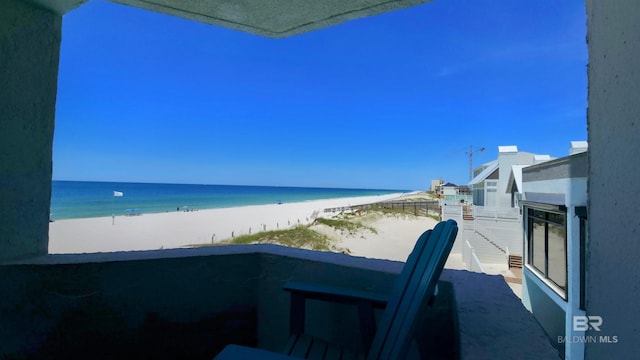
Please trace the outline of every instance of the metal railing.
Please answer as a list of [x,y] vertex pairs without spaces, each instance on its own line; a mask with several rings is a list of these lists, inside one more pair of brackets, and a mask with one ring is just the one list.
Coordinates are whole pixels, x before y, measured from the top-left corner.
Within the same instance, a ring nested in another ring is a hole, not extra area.
[[481,206],[473,206],[473,216],[482,218],[505,219],[520,219],[520,212],[519,208],[493,208]]

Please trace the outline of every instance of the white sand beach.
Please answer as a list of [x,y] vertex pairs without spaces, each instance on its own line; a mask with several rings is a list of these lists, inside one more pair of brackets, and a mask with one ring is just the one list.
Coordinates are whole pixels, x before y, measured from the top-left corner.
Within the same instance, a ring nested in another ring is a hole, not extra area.
[[[396,199],[423,200],[422,195],[409,193],[362,197],[319,200],[293,203],[261,205],[193,211],[146,214],[139,216],[116,216],[114,226],[111,217],[60,220],[50,223],[49,254],[71,254],[179,248],[195,245],[217,243],[235,236],[269,230],[290,228],[300,224],[310,224],[315,217],[332,217],[339,212],[324,213],[325,209],[367,204]],[[366,216],[353,219],[376,230],[360,229],[353,233],[343,232],[324,225],[313,225],[312,230],[322,233],[335,240],[334,246],[354,256],[405,261],[419,236],[425,231],[434,227],[438,222],[432,218],[400,215]],[[460,254],[452,253],[445,267],[456,269],[466,269]]]
[[[142,250],[149,250],[175,248],[198,244],[205,244],[229,239],[233,236],[255,233],[264,230],[271,230],[289,228],[299,224],[309,224],[315,216],[323,214],[324,209],[372,203],[398,198],[403,194],[385,195],[321,200],[291,203],[249,206],[182,212],[172,212],[153,214],[144,214],[140,216],[116,216],[114,226],[111,217],[60,220],[50,223],[49,236],[49,253],[85,253]],[[358,250],[362,245],[356,243],[348,245]],[[414,243],[417,237],[412,235]]]

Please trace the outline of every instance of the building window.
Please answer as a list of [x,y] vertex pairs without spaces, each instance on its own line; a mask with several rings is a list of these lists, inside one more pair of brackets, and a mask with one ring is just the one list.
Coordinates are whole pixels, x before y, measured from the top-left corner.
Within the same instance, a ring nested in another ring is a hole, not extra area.
[[489,207],[496,207],[497,205],[497,181],[488,181],[487,179],[486,184],[485,202],[484,206]]
[[473,204],[479,206],[484,206],[485,202],[484,201],[484,181],[473,185]]
[[540,209],[533,207],[527,207],[527,224],[528,254],[527,263],[536,270],[539,276],[555,285],[553,288],[566,300],[567,291],[567,246],[566,223],[566,212],[562,212],[559,207],[556,212],[548,209]]

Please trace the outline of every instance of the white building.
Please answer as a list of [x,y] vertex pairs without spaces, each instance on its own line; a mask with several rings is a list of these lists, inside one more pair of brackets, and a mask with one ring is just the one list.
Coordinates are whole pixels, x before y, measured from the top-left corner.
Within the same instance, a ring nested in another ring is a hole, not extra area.
[[431,181],[430,191],[437,193],[438,191],[438,189],[444,182],[442,178],[439,178],[441,179]]
[[498,159],[483,165],[476,170],[477,175],[469,182],[469,186],[473,186],[473,203],[475,210],[478,215],[484,212],[485,208],[495,214],[501,214],[506,217],[512,218],[518,216],[518,203],[511,193],[507,191],[511,182],[510,177],[514,169],[521,169],[525,166],[531,165],[552,159],[549,155],[538,155],[527,152],[519,152],[517,146],[498,146]]
[[[587,223],[587,156],[585,143],[580,145],[581,151],[576,151],[578,147],[572,145],[572,155],[539,164],[521,168],[521,180],[524,238],[523,255],[523,302],[526,308],[530,310],[548,334],[552,342],[567,359],[583,358],[585,342],[570,341],[576,336],[584,335],[580,327],[576,328],[573,321],[575,316],[585,316],[585,286],[584,261]],[[517,183],[517,174],[513,179]]]
[[447,184],[441,185],[439,189],[440,189],[439,194],[445,196],[454,196],[458,194],[458,186],[452,183],[448,182]]

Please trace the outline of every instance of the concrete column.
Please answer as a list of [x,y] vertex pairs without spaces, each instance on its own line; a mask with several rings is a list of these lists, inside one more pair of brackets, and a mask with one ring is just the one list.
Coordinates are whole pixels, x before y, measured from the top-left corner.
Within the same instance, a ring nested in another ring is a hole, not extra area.
[[61,16],[20,0],[1,0],[0,5],[0,260],[24,258],[46,254],[48,250],[48,222],[50,207],[52,164],[52,150],[59,56],[61,37]]
[[[586,278],[586,313],[591,316],[601,316],[603,321],[599,331],[591,330],[585,335],[598,337],[597,343],[586,343],[585,350],[585,359],[611,359],[636,358],[640,352],[640,311],[638,307],[640,296],[640,205],[640,23],[640,3],[636,0],[586,0],[589,60],[588,77],[589,84],[588,107],[589,151],[589,239],[587,245]],[[617,343],[603,343],[601,336],[617,337]]]

